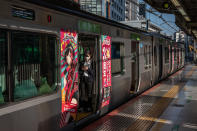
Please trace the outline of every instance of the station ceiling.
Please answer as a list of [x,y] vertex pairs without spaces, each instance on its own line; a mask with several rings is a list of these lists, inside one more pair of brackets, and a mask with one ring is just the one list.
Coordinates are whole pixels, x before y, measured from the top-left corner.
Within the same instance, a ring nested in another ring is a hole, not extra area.
[[[197,39],[197,0],[143,0],[146,2],[158,11],[162,13],[170,13],[175,15],[176,19],[175,23],[184,31],[188,34],[191,35],[195,36]],[[165,3],[169,4],[169,8],[164,8],[164,4],[167,4]]]

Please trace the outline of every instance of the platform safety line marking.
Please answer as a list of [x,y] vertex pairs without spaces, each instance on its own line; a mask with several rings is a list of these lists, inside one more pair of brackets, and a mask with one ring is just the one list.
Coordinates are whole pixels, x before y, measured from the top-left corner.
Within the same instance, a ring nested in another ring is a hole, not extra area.
[[[123,113],[119,113],[119,114],[116,115],[119,116],[125,116],[129,118],[135,119],[139,119],[141,118],[136,115],[128,114]],[[157,122],[163,123],[172,124],[172,121],[171,120],[161,119],[160,118],[155,120]],[[144,117],[140,120],[149,120],[150,121],[156,119],[152,117]]]
[[[144,131],[148,129],[152,126],[154,122],[157,122],[158,118],[163,112],[171,101],[172,97],[173,99],[179,91],[179,86],[175,85],[177,86],[173,86],[173,88],[171,88],[168,92],[163,95],[163,97],[158,100],[146,113],[139,117],[139,119],[137,120],[126,129],[128,131]],[[151,118],[148,120],[144,118],[146,118]]]
[[[134,103],[142,97],[149,94],[151,92],[157,88],[161,86],[162,82],[161,82],[157,84],[143,93],[133,99],[132,99],[128,102],[122,105],[116,109],[113,110],[113,111],[102,117],[98,120],[92,123],[81,130],[81,131],[85,131],[89,130],[90,131],[94,129],[99,126],[100,126],[108,120],[113,116],[117,114],[123,110],[127,107]],[[174,74],[172,75],[177,75],[180,72],[186,68],[183,68]],[[169,78],[172,76],[171,74],[171,76]]]
[[138,96],[132,99],[126,103],[122,105],[116,109],[115,109],[109,113],[102,117],[98,120],[89,125],[81,130],[82,131],[88,131],[86,130],[90,131],[101,125],[108,120],[113,116],[114,116],[123,110],[127,107],[130,106],[138,100],[144,96],[145,96],[147,95],[155,89],[159,87],[160,87],[161,83],[158,83],[158,84],[154,86]]
[[158,131],[163,127],[163,123],[159,123],[157,122],[155,126],[155,127],[152,128],[152,131]]
[[[155,123],[157,124],[153,127],[152,131],[158,131],[159,130],[163,127],[164,123]],[[192,67],[191,71],[190,71],[184,76],[187,77],[191,77],[196,68],[197,67]],[[184,90],[186,89],[184,88],[183,88]]]
[[[163,99],[162,97],[158,103],[155,103],[158,105],[152,108],[155,108],[151,110],[153,111],[148,113],[150,114],[147,115],[152,116],[151,112],[152,113],[155,113],[154,116],[155,119],[154,120],[156,123],[156,118],[157,120],[158,116],[160,116],[169,104],[171,102],[171,98],[174,98],[179,91],[179,86],[177,86],[175,87],[163,96]],[[149,123],[151,122],[146,122],[150,124],[154,123],[155,122]],[[159,111],[159,112],[156,111],[160,110]],[[166,99],[167,96],[167,101]],[[146,126],[145,129],[147,128]]]
[[[169,97],[174,98],[179,91],[179,88],[181,87],[177,86],[173,86],[173,88],[171,88],[160,100],[159,99],[157,103],[156,101],[156,104],[160,104],[158,105],[162,107],[159,107],[160,113],[157,113],[158,117],[160,117],[160,115],[161,115],[164,110],[165,112],[166,107],[162,105],[167,105],[167,107],[170,103],[171,101],[169,98],[167,101],[163,102],[165,99],[165,97]],[[151,119],[152,123],[149,122],[149,127],[147,128],[151,128],[151,126],[152,126],[154,122],[153,121],[157,122],[155,126],[153,127],[152,131],[159,131],[166,122],[167,125],[167,121],[159,122],[155,120],[158,118],[153,118]],[[191,71],[186,74],[185,77],[189,77],[192,76],[193,73],[196,68],[195,67],[191,69]],[[155,104],[154,104],[152,108],[156,108],[154,109],[151,110],[157,110]],[[147,114],[148,114],[155,113],[150,111],[150,109]],[[148,126],[145,126],[145,131],[147,127]],[[131,130],[131,128],[128,129]],[[142,130],[144,129],[139,129]],[[146,121],[145,123],[147,123]],[[137,128],[136,130],[138,130]]]

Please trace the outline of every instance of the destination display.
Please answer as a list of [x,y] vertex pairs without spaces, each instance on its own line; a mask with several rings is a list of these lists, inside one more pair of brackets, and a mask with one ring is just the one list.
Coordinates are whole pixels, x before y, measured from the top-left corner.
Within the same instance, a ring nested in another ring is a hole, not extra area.
[[12,15],[12,16],[17,17],[24,19],[31,20],[35,20],[35,12],[33,10],[29,9],[16,6],[13,6],[12,9],[12,13],[11,11]]

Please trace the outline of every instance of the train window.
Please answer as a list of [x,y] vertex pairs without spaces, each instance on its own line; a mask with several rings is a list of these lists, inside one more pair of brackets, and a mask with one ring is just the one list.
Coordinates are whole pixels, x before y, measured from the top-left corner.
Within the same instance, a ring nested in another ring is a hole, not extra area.
[[179,64],[179,49],[177,49],[177,61]]
[[183,54],[184,50],[182,48],[181,51],[181,59],[182,65],[184,61],[183,62],[184,55]]
[[174,58],[175,62],[177,58],[176,55],[177,57],[176,51],[177,53],[176,48],[174,48]]
[[169,63],[169,51],[168,47],[165,47],[165,63]]
[[151,46],[149,46],[149,54],[148,52],[149,56],[149,65],[151,65],[151,53],[152,55],[151,50]]
[[180,56],[179,52],[180,52],[178,48],[177,51],[177,57],[178,63],[180,59],[179,60]]
[[147,54],[148,50],[147,45],[145,45],[144,50],[144,61],[145,69],[148,64],[148,52]]
[[22,100],[25,99],[40,95],[51,93],[55,90],[55,85],[57,73],[55,68],[56,56],[55,54],[56,38],[51,36],[44,35],[33,33],[21,32],[15,31],[17,32],[12,32],[12,37],[11,41],[12,47],[12,57],[14,72],[14,86],[15,84],[14,93],[14,101]]
[[157,65],[157,49],[155,45],[154,50],[154,61],[156,67]]
[[111,52],[112,56],[112,63],[111,68],[112,74],[122,73],[123,72],[125,67],[124,66],[125,62],[124,64],[124,45],[125,44],[121,43],[112,42],[112,48]]
[[146,46],[144,46],[144,65],[146,65]]
[[180,47],[180,64],[182,64],[182,49]]
[[4,102],[7,101],[8,95],[6,89],[6,75],[7,59],[7,47],[6,36],[6,32],[4,31],[0,31],[0,104],[6,103]]

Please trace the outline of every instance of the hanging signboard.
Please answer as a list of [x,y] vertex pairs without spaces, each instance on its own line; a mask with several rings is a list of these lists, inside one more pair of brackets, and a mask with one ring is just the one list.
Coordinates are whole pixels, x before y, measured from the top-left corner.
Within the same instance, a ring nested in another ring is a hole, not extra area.
[[103,35],[101,37],[102,46],[101,44],[102,48],[102,82],[103,96],[102,107],[103,107],[109,104],[110,100],[111,83],[111,37]]

